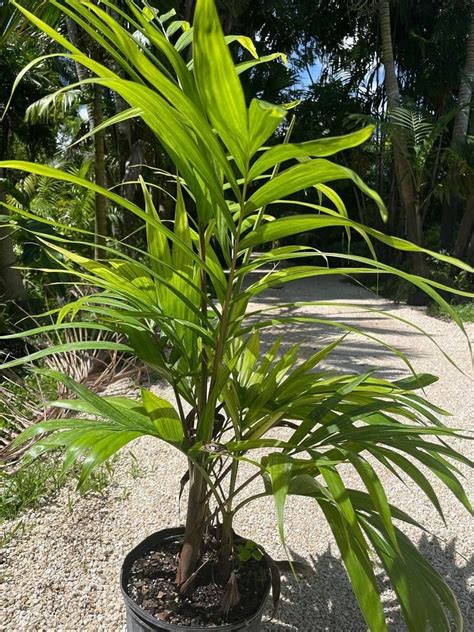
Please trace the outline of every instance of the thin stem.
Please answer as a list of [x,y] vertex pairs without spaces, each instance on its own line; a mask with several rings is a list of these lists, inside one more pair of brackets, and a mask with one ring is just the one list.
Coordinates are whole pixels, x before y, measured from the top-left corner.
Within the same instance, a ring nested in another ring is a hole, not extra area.
[[239,504],[235,507],[232,513],[233,516],[241,509],[248,504],[254,500],[259,499],[257,498],[267,497],[269,494],[266,492],[261,492],[261,493],[251,496],[245,499]]
[[[222,309],[222,313],[218,339],[216,347],[209,389],[209,398],[214,391],[218,376],[220,363],[221,363],[224,351],[231,311],[231,306],[233,299],[233,286],[235,278],[238,254],[238,249],[242,227],[244,210],[247,188],[246,181],[243,188],[242,197],[240,204],[240,214],[233,249],[226,292]],[[212,425],[207,437],[203,437],[205,441],[210,441],[212,437]],[[214,393],[214,400],[218,395]]]
[[209,475],[206,469],[200,464],[196,461],[194,461],[193,464],[199,471],[201,475],[208,485],[222,513],[225,513],[226,509],[225,503],[225,499],[220,497],[216,487]]
[[[262,221],[264,214],[266,210],[266,206],[264,206],[259,209],[253,228],[254,231],[259,227]],[[294,115],[291,120],[283,142],[283,144],[287,144],[289,141],[295,124],[296,118]],[[242,267],[248,264],[253,248],[251,247],[245,251],[242,263]],[[282,163],[277,163],[274,168],[270,177],[270,181],[278,174],[281,164]],[[237,288],[237,292],[240,292],[242,286],[243,280],[245,275],[241,275],[238,281]]]
[[184,434],[187,441],[189,442],[190,439],[188,427],[186,421],[186,416],[182,404],[181,396],[176,385],[173,382],[173,389],[178,408],[178,410],[182,425]]
[[[199,408],[202,412],[206,406],[207,398],[208,366],[207,355],[203,347],[201,354],[201,379],[199,401]],[[205,270],[202,267],[200,271],[201,295],[201,311],[203,319],[207,319],[208,300],[207,297],[207,279]],[[206,258],[206,245],[204,229],[200,225],[199,232],[199,250],[200,258],[205,264]]]
[[234,494],[234,490],[235,488],[239,464],[237,460],[233,460],[231,467],[231,471],[229,487],[229,495],[227,499],[226,506],[227,513],[230,514],[232,513],[232,502]]
[[261,472],[259,471],[243,482],[240,486],[233,490],[232,494],[230,495],[230,499],[232,499],[235,497],[252,482],[261,475]]
[[[223,480],[225,480],[231,469],[232,468],[232,464],[231,463],[224,471],[219,473],[219,474],[216,478],[216,484],[220,484]],[[210,497],[210,493],[208,492],[206,499],[207,501]]]

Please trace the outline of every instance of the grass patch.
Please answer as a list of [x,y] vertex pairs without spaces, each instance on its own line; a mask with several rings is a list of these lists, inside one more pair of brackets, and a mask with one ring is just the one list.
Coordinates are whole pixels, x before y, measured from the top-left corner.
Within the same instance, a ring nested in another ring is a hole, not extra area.
[[[34,508],[49,500],[67,483],[77,483],[79,472],[78,468],[68,471],[64,471],[58,456],[54,455],[47,458],[39,459],[11,473],[4,470],[0,471],[0,521],[15,519],[26,509]],[[103,494],[113,480],[115,462],[111,461],[93,473],[81,491],[82,497],[91,494]]]
[[29,467],[21,468],[12,474],[4,470],[0,473],[0,520],[8,520],[16,518],[21,512],[28,508],[37,506],[42,499],[55,494],[64,483],[65,476],[52,459],[42,459],[32,463]]
[[[463,322],[474,322],[474,301],[471,302],[452,306]],[[446,320],[451,320],[450,315],[442,309],[439,305],[435,304],[431,304],[427,311],[428,315]]]

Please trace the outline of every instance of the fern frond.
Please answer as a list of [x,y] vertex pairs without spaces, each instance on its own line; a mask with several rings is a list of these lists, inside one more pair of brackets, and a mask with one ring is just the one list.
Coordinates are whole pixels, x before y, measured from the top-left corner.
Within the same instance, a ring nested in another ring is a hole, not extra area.
[[70,112],[77,107],[82,98],[82,93],[80,89],[72,89],[65,92],[57,92],[48,95],[32,103],[27,109],[25,115],[25,121],[31,124],[38,123],[48,123],[50,119],[56,119],[59,115],[63,115]]

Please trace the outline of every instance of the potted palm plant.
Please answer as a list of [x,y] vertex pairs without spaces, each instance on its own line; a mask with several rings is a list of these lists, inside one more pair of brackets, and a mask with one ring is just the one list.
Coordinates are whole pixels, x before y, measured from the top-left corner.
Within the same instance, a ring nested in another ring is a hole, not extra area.
[[[75,245],[89,246],[93,237],[85,231],[66,239],[70,226],[55,225],[61,232],[38,235],[63,273],[96,289],[57,310],[55,321],[21,335],[39,334],[81,326],[120,334],[120,338],[100,344],[136,356],[171,386],[176,397],[170,402],[144,388],[137,400],[97,395],[62,373],[53,374],[74,397],[53,403],[71,414],[30,427],[17,440],[18,444],[37,439],[26,454],[30,460],[58,447],[65,450],[65,467],[81,463],[80,486],[93,470],[134,439],[147,434],[174,447],[186,456],[189,468],[181,483],[189,492],[185,527],[153,533],[126,557],[121,577],[129,631],[183,629],[258,630],[270,584],[277,601],[280,571],[261,545],[238,537],[232,527],[237,512],[251,511],[254,498],[273,495],[278,536],[285,543],[284,510],[289,495],[312,497],[330,526],[365,620],[372,631],[387,629],[372,559],[377,555],[390,579],[410,630],[463,628],[455,595],[404,534],[399,523],[415,524],[409,514],[389,503],[377,473],[377,464],[408,478],[440,509],[437,496],[420,466],[425,466],[471,510],[453,462],[469,462],[445,442],[461,434],[441,422],[442,413],[417,392],[437,378],[414,373],[402,351],[385,346],[406,361],[408,377],[395,381],[378,378],[373,373],[343,374],[326,370],[321,365],[348,333],[364,335],[363,330],[327,320],[327,325],[343,329],[341,338],[304,358],[297,345],[288,349],[277,339],[271,347],[261,342],[265,330],[312,321],[280,306],[254,307],[252,301],[269,288],[301,278],[337,274],[391,274],[414,284],[461,321],[437,291],[462,292],[382,264],[375,258],[374,240],[400,250],[422,252],[470,272],[468,265],[350,220],[343,202],[329,184],[342,179],[350,180],[386,215],[383,201],[352,171],[326,158],[370,139],[370,126],[348,135],[295,144],[287,137],[282,144],[265,145],[279,127],[284,126],[289,107],[245,99],[239,74],[262,62],[248,42],[240,39],[255,57],[235,65],[228,45],[237,38],[224,38],[213,0],[197,0],[193,27],[129,1],[118,6],[109,0],[97,4],[83,0],[52,0],[52,4],[87,32],[113,63],[100,64],[26,9],[12,2],[29,20],[66,50],[62,54],[91,71],[83,83],[96,83],[120,95],[130,108],[100,125],[100,129],[137,116],[152,130],[177,170],[167,175],[175,202],[174,221],[162,222],[148,184],[141,178],[144,208],[77,175],[33,163],[14,161],[0,162],[0,168],[21,170],[83,186],[140,218],[146,231],[146,250],[107,242],[100,261],[77,254]],[[262,252],[262,247],[302,232],[330,227],[360,234],[367,244],[367,257],[319,251],[306,246],[284,245]],[[45,348],[9,366],[95,343],[76,342]],[[340,466],[355,468],[366,491],[346,488]],[[261,479],[261,492],[251,495],[248,490],[255,479]],[[300,213],[280,216],[287,203]],[[308,189],[304,202],[290,196]],[[192,57],[180,54],[192,42]]]

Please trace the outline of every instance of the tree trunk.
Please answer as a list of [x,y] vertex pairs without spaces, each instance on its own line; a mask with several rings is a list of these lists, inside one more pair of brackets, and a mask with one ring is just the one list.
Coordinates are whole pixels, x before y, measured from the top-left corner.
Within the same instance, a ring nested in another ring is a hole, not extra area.
[[[461,76],[458,98],[459,111],[454,122],[452,141],[452,147],[455,151],[466,142],[468,133],[472,96],[472,84],[474,80],[474,0],[471,0],[471,15],[470,30],[466,44],[466,54],[465,61]],[[449,249],[453,238],[454,228],[457,222],[460,200],[457,195],[453,194],[443,203],[440,237],[441,247]],[[459,243],[463,241],[461,231],[469,220],[466,216],[470,214],[470,203],[468,198],[465,209],[465,216],[462,221],[455,248],[456,253],[458,251]],[[447,178],[454,180],[454,176],[450,174]]]
[[[127,167],[130,162],[134,135],[134,125],[132,120],[128,119],[113,126],[113,133],[115,141],[114,155],[118,163],[118,183],[113,184],[122,183],[119,194],[129,200],[133,200],[137,185],[132,186],[123,184],[126,180],[127,171]],[[121,95],[116,92],[113,95],[113,103],[115,115],[126,111],[130,106]],[[122,209],[122,229],[124,230],[113,236],[123,240],[128,236],[127,225],[132,214],[126,209]],[[127,28],[124,17],[111,7],[104,8],[116,22],[121,26]],[[111,60],[111,65],[112,69],[117,75],[123,79],[127,79],[127,74],[121,66],[116,60]]]
[[468,247],[467,250],[466,258],[466,262],[470,264],[470,265],[474,265],[474,231],[471,236],[470,242]]
[[[105,251],[100,247],[105,245],[107,232],[107,202],[105,197],[101,195],[95,195],[95,242],[96,246],[94,255],[96,260],[105,256]],[[106,187],[105,150],[105,131],[102,130],[94,134],[95,158],[95,180],[96,184],[104,188]],[[98,126],[102,121],[102,104],[103,88],[94,83],[93,120],[94,127]]]
[[206,489],[205,481],[196,467],[190,464],[190,482],[185,530],[184,541],[181,549],[176,581],[179,587],[187,581],[195,570],[201,553],[202,542],[207,505],[205,501]]
[[[410,165],[407,157],[406,144],[402,131],[396,126],[392,126],[393,153],[395,170],[400,198],[406,217],[406,237],[415,244],[422,245],[422,230],[416,190]],[[382,56],[385,73],[384,83],[387,96],[388,111],[395,107],[400,106],[400,91],[395,69],[391,29],[391,21],[389,0],[379,0],[379,10]],[[423,274],[425,269],[423,257],[420,253],[414,253],[411,257],[414,273]]]
[[194,9],[195,0],[185,0],[184,13],[185,19],[190,22],[192,21],[192,20]]
[[[24,302],[27,298],[26,290],[22,278],[20,271],[14,267],[17,263],[14,251],[12,238],[8,227],[0,227],[0,304],[4,304],[8,301],[17,301]],[[6,209],[2,207],[2,213],[5,214]],[[4,194],[0,193],[0,201]]]
[[[130,156],[132,144],[132,123],[129,119],[121,122],[114,126],[117,137],[117,150],[119,166],[119,177],[122,182],[124,178],[126,169],[126,164]],[[120,95],[116,94],[114,95],[115,103],[115,113],[118,114],[124,112],[129,106]],[[115,72],[120,75],[119,69],[115,70]]]
[[[4,304],[8,301],[26,301],[27,297],[26,291],[20,271],[14,267],[17,263],[14,251],[14,245],[11,236],[11,232],[9,228],[0,226],[0,303]],[[9,131],[7,119],[4,119],[2,127],[2,142],[0,154],[0,159],[5,159],[8,153],[8,145]],[[5,201],[5,189],[0,185],[0,202]],[[9,211],[4,207],[0,206],[0,213],[6,215]],[[0,180],[4,179],[4,169],[0,169]]]
[[469,244],[474,232],[474,191],[471,191],[468,197],[465,210],[456,241],[454,252],[455,257],[462,259],[466,258]]
[[471,8],[470,29],[466,44],[466,54],[464,67],[461,76],[458,98],[458,103],[461,108],[457,115],[454,123],[452,140],[453,144],[465,141],[468,131],[472,94],[472,83],[474,80],[474,0],[471,0]]
[[[96,259],[104,256],[104,252],[101,247],[105,244],[105,237],[107,233],[107,223],[106,219],[107,201],[104,196],[95,194],[95,245],[94,255]],[[102,102],[103,88],[97,84],[93,84],[92,103],[90,99],[90,93],[85,85],[80,86],[88,102],[86,106],[88,113],[90,131],[98,126],[103,120],[102,109]],[[105,153],[105,131],[99,131],[94,136],[95,174],[95,183],[105,188],[106,184]],[[66,24],[69,38],[76,47],[82,50],[86,50],[90,57],[95,59],[93,43],[71,18],[67,17]],[[79,81],[83,81],[89,77],[89,72],[83,65],[76,63],[76,71]]]
[[[81,35],[82,34],[76,22],[69,17],[66,17],[66,23],[68,38],[75,47],[82,50],[84,46]],[[87,69],[76,61],[75,62],[76,73],[79,81],[85,81],[90,75],[88,69]],[[86,97],[87,101],[86,106],[89,117],[89,123],[92,119],[93,113],[89,97],[90,96],[86,85],[81,85],[81,91]]]

